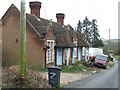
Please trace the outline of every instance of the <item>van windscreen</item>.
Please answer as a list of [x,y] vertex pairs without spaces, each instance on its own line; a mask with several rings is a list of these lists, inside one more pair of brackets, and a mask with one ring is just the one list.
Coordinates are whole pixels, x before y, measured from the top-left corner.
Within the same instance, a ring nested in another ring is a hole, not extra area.
[[108,57],[100,55],[96,55],[96,59],[100,60],[107,61],[107,59]]

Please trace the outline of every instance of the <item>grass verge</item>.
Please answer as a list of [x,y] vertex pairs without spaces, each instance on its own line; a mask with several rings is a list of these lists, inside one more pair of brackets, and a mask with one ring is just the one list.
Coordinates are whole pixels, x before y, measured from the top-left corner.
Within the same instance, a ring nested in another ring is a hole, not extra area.
[[111,68],[112,67],[116,64],[112,61],[109,61],[108,64]]
[[120,56],[116,55],[114,55],[114,58],[119,61],[120,61]]

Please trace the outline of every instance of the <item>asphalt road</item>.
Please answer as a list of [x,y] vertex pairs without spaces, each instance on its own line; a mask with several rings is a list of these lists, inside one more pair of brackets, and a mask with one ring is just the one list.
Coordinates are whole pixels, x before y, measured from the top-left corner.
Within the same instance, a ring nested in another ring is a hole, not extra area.
[[115,61],[116,65],[115,63],[115,66],[108,70],[104,71],[105,72],[95,74],[85,79],[79,80],[69,84],[70,85],[63,87],[66,88],[118,88],[118,62]]

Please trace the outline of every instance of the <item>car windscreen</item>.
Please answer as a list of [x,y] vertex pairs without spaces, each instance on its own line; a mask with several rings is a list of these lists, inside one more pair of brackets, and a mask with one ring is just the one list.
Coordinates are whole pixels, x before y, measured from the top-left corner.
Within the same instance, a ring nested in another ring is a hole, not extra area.
[[107,57],[105,56],[100,55],[96,55],[96,59],[100,60],[107,61]]

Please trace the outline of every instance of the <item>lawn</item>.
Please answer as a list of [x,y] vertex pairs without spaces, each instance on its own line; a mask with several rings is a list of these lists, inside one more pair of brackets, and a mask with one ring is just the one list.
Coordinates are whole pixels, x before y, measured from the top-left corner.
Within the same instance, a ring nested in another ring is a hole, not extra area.
[[76,63],[76,64],[68,66],[64,66],[60,67],[62,68],[61,72],[70,73],[75,73],[79,72],[88,71],[90,70],[90,68],[85,66],[81,63]]
[[[99,72],[103,69],[93,66],[94,67],[83,65],[82,62],[77,62],[76,64],[67,66],[61,66],[61,72],[68,73],[90,73],[94,71]],[[48,71],[47,68],[38,68],[40,69],[36,69],[39,70],[41,72],[47,72]]]
[[[88,70],[89,68],[83,65],[81,64],[83,63],[75,63],[77,64],[66,66],[61,66],[61,72],[69,73],[73,73],[80,72],[84,70]],[[40,68],[40,71],[43,72],[47,72],[48,71],[47,68]]]

